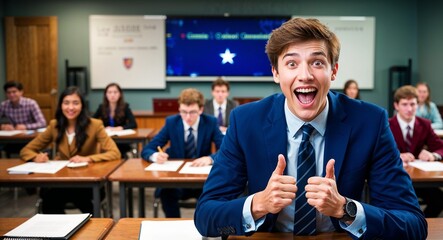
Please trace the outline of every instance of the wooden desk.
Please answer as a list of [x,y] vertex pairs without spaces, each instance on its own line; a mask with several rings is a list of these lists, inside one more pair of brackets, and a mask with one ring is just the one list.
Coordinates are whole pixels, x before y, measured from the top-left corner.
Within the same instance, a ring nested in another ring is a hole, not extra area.
[[[92,218],[79,229],[70,239],[74,240],[79,239],[77,240],[88,239],[103,239],[110,230],[114,224],[113,219],[107,218]],[[2,236],[29,219],[27,218],[0,218],[0,236]]]
[[112,136],[113,140],[117,143],[121,143],[126,144],[136,143],[137,147],[138,157],[141,157],[141,150],[148,142],[157,132],[155,129],[151,128],[139,128],[137,129],[133,129],[137,132],[136,133],[128,135],[118,136]]
[[416,168],[409,166],[405,168],[405,169],[410,176],[415,187],[443,187],[443,171],[423,171],[417,168]]
[[[318,240],[328,240],[332,239],[337,240],[351,239],[347,233],[339,233],[335,232],[327,233],[321,233],[315,236],[300,236],[294,237],[292,233],[264,233],[258,232],[249,237],[241,236],[229,236],[228,240],[274,240],[291,240],[295,239]],[[121,218],[116,224],[108,235],[106,239],[109,240],[124,240],[138,239],[139,234],[142,221],[147,220],[156,221],[168,220],[172,219],[146,218]],[[428,218],[428,240],[436,240],[440,239],[443,235],[443,218]],[[190,220],[188,219],[181,219],[184,220]]]
[[107,181],[107,178],[123,161],[106,161],[95,163],[90,163],[87,167],[77,168],[70,168],[66,167],[54,174],[43,174],[39,173],[29,174],[9,174],[7,171],[8,168],[25,163],[19,159],[0,159],[0,187],[52,187],[75,188],[84,187],[93,189],[93,206],[94,208],[93,217],[100,217],[100,189],[102,186],[106,186],[108,203],[108,209],[112,209],[112,187],[111,183]]
[[133,113],[136,119],[137,125],[140,128],[149,128],[160,129],[164,126],[165,122],[165,118],[168,116],[173,115],[178,113],[178,108],[177,111],[173,112],[155,112],[147,110],[141,110],[133,111]]
[[[144,217],[145,210],[144,207],[144,187],[151,187],[176,188],[201,188],[206,180],[207,176],[206,174],[178,174],[179,168],[177,172],[157,171],[146,171],[144,170],[150,163],[141,159],[129,159],[122,164],[117,170],[110,175],[108,179],[111,181],[115,181],[119,182],[120,190],[120,217],[123,218],[127,216],[127,190],[137,186],[140,192],[139,195],[139,213],[141,217]],[[130,211],[128,215],[132,216],[132,211]]]
[[29,142],[36,137],[39,133],[35,131],[34,132],[30,134],[22,133],[11,136],[0,136],[0,144],[10,144],[21,143],[25,144]]

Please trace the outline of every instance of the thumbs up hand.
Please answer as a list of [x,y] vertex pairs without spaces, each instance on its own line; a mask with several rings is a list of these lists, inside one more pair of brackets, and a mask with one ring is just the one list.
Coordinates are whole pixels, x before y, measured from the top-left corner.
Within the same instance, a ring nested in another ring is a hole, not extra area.
[[308,204],[314,207],[321,213],[325,215],[334,217],[339,218],[343,216],[343,206],[345,203],[345,198],[339,194],[336,183],[335,172],[335,159],[330,159],[327,164],[325,170],[326,172],[325,177],[312,177],[308,179],[308,182],[305,188],[306,190],[306,196]]
[[258,219],[269,213],[273,213],[274,214],[279,212],[285,207],[291,204],[296,195],[297,189],[295,182],[295,178],[291,176],[283,175],[286,164],[285,158],[281,153],[278,157],[278,161],[277,165],[270,178],[266,187],[263,191],[256,193],[253,198],[252,203],[251,210],[254,220]]

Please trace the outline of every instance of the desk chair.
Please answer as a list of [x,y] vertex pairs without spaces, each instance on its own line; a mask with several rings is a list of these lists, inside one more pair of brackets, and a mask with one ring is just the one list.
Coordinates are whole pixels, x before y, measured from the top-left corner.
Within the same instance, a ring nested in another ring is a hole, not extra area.
[[[161,188],[156,188],[155,192],[154,192],[153,211],[154,218],[158,218],[158,214],[160,202],[161,202],[160,198],[160,194]],[[182,208],[195,208],[197,204],[197,199],[195,198],[191,198],[189,199],[183,200],[179,200],[179,207]]]
[[[104,195],[102,198],[100,205],[102,212],[103,217],[106,218],[112,218],[113,216],[112,209],[108,209],[108,198]],[[36,213],[43,213],[42,206],[43,198],[42,200],[39,196],[35,205]],[[73,202],[67,202],[65,205],[64,209],[67,210],[77,209]],[[106,193],[104,194],[108,194],[110,193]]]

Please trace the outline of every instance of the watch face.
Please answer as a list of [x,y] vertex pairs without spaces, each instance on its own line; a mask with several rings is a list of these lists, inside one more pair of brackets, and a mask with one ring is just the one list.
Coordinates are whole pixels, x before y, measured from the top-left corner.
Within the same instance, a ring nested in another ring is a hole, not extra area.
[[356,202],[354,202],[350,200],[351,201],[347,202],[346,206],[346,210],[349,215],[349,216],[354,217],[356,216],[357,211],[357,207],[355,203]]

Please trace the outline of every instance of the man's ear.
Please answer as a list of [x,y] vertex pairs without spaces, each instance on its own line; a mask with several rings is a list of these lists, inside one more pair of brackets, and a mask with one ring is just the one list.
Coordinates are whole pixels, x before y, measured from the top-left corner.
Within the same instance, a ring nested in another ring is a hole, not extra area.
[[280,83],[278,70],[273,66],[272,68],[273,78],[275,83]]

